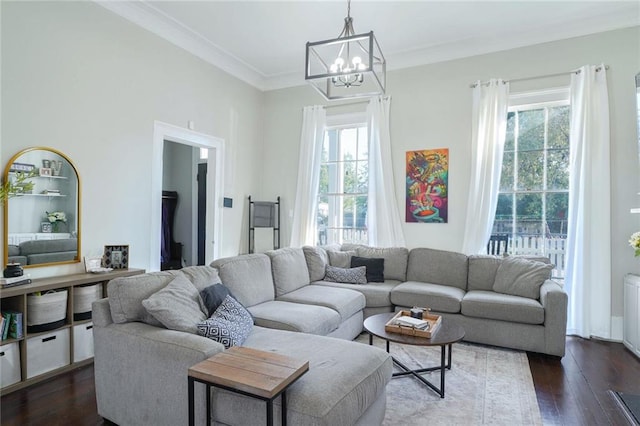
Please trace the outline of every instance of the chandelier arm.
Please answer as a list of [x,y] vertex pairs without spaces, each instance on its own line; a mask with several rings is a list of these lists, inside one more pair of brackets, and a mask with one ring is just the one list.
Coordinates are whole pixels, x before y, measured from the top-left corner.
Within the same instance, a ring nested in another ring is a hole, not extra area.
[[329,68],[329,67],[325,62],[323,58],[314,50],[316,49],[310,49],[310,50],[312,54],[324,67],[324,68],[328,70]]

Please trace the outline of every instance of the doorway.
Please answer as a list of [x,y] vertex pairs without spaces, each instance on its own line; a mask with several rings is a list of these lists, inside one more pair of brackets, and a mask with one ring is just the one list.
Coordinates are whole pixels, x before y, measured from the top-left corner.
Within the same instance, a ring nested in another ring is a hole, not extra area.
[[[208,171],[205,178],[204,227],[204,258],[201,264],[207,264],[218,257],[222,224],[222,192],[224,171],[223,167],[224,149],[224,140],[219,138],[169,124],[156,121],[154,125],[154,136],[152,154],[152,172],[151,221],[149,271],[160,271],[161,235],[163,164],[164,140],[197,148],[205,148],[209,154],[206,163]],[[194,253],[198,252],[198,243],[197,208],[193,208],[193,235],[192,244]],[[197,182],[193,178],[193,198],[198,199],[198,191]]]

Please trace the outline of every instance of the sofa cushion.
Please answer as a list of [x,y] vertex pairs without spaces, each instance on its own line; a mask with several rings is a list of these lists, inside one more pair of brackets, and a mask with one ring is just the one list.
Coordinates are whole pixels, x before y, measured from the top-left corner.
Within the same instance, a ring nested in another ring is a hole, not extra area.
[[223,301],[215,311],[211,317],[197,324],[197,332],[201,335],[223,344],[227,349],[233,346],[237,346],[242,345],[251,332],[253,327],[253,319],[247,310],[238,302],[232,297],[227,295]]
[[20,254],[26,256],[37,254],[41,254],[59,252],[73,252],[77,251],[77,239],[73,238],[69,238],[67,239],[39,240],[31,240],[20,243]]
[[[380,398],[384,398],[385,388],[391,378],[392,370],[392,360],[386,352],[378,348],[339,339],[303,334],[294,334],[255,326],[253,331],[245,342],[244,346],[295,357],[309,361],[309,370],[287,390],[288,425],[355,425],[366,410]],[[254,425],[264,423],[264,401],[217,389],[213,393],[212,404],[213,424]]]
[[334,287],[344,289],[350,289],[362,293],[365,297],[366,308],[373,308],[380,307],[385,308],[391,306],[390,293],[393,288],[397,286],[400,282],[396,280],[387,280],[382,283],[353,284],[330,282],[332,281],[318,281],[311,284],[327,287]]
[[538,299],[540,295],[540,287],[550,276],[553,267],[552,265],[515,257],[507,257],[502,262],[497,270],[495,281],[493,287],[493,291],[516,296],[527,297],[533,299]]
[[329,260],[329,264],[334,267],[349,268],[351,261],[351,257],[356,255],[356,251],[337,251],[329,250],[327,252]]
[[357,249],[357,253],[359,257],[372,258],[380,258],[384,259],[384,275],[385,279],[390,279],[402,281],[406,281],[406,276],[408,260],[409,250],[403,247],[393,247],[383,248],[364,246],[359,246]]
[[205,309],[205,313],[209,318],[228,296],[234,297],[229,290],[224,285],[220,283],[216,283],[206,288],[200,292],[200,296],[202,300]]
[[277,297],[309,284],[309,274],[305,257],[302,248],[291,247],[268,251],[265,254],[270,257],[273,280],[275,287],[275,296]]
[[248,307],[248,311],[253,315],[255,324],[263,327],[307,333],[311,334],[324,335],[328,334],[339,327],[341,320],[340,314],[333,309],[322,306],[307,305],[296,303],[281,301],[269,301]]
[[114,323],[122,323],[140,321],[157,326],[163,326],[142,306],[142,301],[148,298],[155,293],[163,288],[174,279],[179,271],[163,271],[161,272],[152,272],[141,275],[129,277],[121,277],[110,280],[107,286],[107,292],[111,314]]
[[471,317],[492,319],[513,322],[531,324],[543,324],[545,317],[544,308],[538,301],[528,298],[497,293],[492,291],[469,291],[464,297],[462,301],[462,308],[461,313],[466,316]]
[[16,245],[8,245],[8,256],[19,256],[20,254],[20,247]]
[[282,301],[312,305],[322,306],[333,309],[339,313],[342,321],[346,320],[359,311],[363,310],[365,306],[365,298],[363,294],[354,290],[343,288],[324,287],[312,285],[309,285],[289,293],[278,298],[277,301]]
[[397,306],[409,307],[418,306],[432,309],[434,311],[450,313],[459,313],[461,308],[460,304],[464,297],[465,291],[456,287],[422,282],[408,281],[397,286],[392,290],[390,298],[392,303]]
[[234,296],[243,306],[248,307],[267,301],[274,300],[275,295],[270,258],[264,254],[249,254],[226,258],[218,259],[210,264],[217,269],[223,284],[232,292]]
[[142,301],[142,304],[149,313],[164,326],[169,329],[191,333],[197,333],[197,324],[206,319],[202,302],[198,291],[195,287],[187,278],[184,274],[179,274],[169,283],[163,288],[146,299]]
[[367,284],[367,274],[366,276],[367,268],[363,266],[351,268],[340,268],[327,265],[324,279],[328,281],[349,283],[352,284]]
[[501,263],[504,257],[500,257],[488,255],[470,255],[468,258],[468,291],[479,290],[492,291],[497,270]]
[[329,265],[329,259],[327,253],[323,248],[315,246],[303,246],[303,251],[309,273],[309,282],[323,279],[325,275],[325,268],[328,263]]
[[410,251],[407,270],[407,281],[415,281],[456,287],[465,290],[467,289],[468,259],[466,255],[460,253],[424,248],[415,248]]
[[367,282],[385,282],[385,277],[384,273],[385,271],[385,259],[381,258],[368,258],[353,256],[351,259],[351,268],[362,266],[366,266],[366,276]]
[[222,283],[217,270],[210,266],[201,265],[199,266],[190,266],[179,269],[200,292],[213,284]]

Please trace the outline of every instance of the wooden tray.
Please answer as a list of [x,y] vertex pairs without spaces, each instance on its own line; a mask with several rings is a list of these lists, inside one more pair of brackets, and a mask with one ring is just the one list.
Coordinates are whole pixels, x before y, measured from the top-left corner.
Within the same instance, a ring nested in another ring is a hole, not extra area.
[[402,326],[394,323],[396,319],[402,316],[410,316],[410,311],[401,310],[390,320],[385,325],[385,331],[395,333],[427,338],[431,338],[432,334],[436,332],[440,325],[442,320],[441,316],[429,313],[425,311],[423,314],[423,320],[427,320],[430,324],[429,330],[421,330],[414,327]]

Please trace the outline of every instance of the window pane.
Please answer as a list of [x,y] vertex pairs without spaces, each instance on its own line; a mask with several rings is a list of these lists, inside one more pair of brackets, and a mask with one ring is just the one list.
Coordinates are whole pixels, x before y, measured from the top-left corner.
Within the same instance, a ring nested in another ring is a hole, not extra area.
[[356,199],[356,226],[357,228],[365,230],[367,225],[366,223],[367,213],[367,196],[357,196]]
[[567,221],[568,203],[569,195],[567,191],[563,193],[548,193],[546,196],[546,216],[548,228],[547,231],[549,233],[548,237],[557,237],[566,238],[567,230]]
[[499,194],[497,207],[493,230],[493,234],[504,233],[512,234],[513,209],[513,202],[514,194]]
[[[337,161],[338,159],[337,143],[338,139],[338,134],[337,130],[328,130],[326,134],[325,138],[323,142],[324,147],[323,151],[326,150],[327,154],[327,161]],[[324,156],[323,152],[323,161],[325,161]]]
[[538,235],[542,235],[542,193],[536,194],[518,194],[516,197],[516,231],[517,235],[525,236]]
[[544,149],[544,125],[545,115],[543,109],[539,109],[535,110],[525,111],[518,112],[518,127],[519,129],[517,142],[519,151],[535,150],[536,149]]
[[357,147],[357,128],[342,129],[340,133],[341,153],[341,160],[355,160],[357,157],[356,149]]
[[367,194],[368,188],[368,161],[359,161],[357,164],[357,188],[356,192],[362,194]]
[[326,202],[327,200],[326,195],[329,188],[328,169],[329,165],[323,164],[320,169],[319,190],[319,198],[320,202]]
[[569,189],[569,178],[570,174],[569,171],[569,149],[559,149],[557,150],[550,150],[547,154],[547,189],[551,190],[564,189]]
[[362,160],[368,160],[368,144],[367,127],[362,127],[358,129],[358,155],[357,159]]
[[544,171],[544,158],[543,151],[530,151],[526,152],[518,152],[518,165],[517,190],[539,190],[543,189]]
[[513,190],[514,176],[514,164],[515,152],[505,152],[503,156],[503,161],[501,175],[500,186],[499,191],[509,191]]
[[514,151],[514,135],[516,115],[515,112],[509,112],[507,118],[506,136],[504,149],[505,153],[509,151]]
[[560,107],[549,108],[548,129],[548,148],[569,148],[570,118],[570,110],[569,106],[564,106]]
[[355,200],[353,196],[344,196],[342,201],[343,205],[343,218],[342,227],[354,227],[355,221]]
[[344,185],[343,192],[346,194],[355,192],[357,188],[356,162],[352,161],[348,161],[343,163],[343,173]]
[[327,177],[328,177],[327,182],[327,193],[333,193],[339,192],[339,186],[340,183],[339,178],[339,163],[326,163]]

